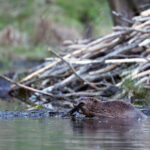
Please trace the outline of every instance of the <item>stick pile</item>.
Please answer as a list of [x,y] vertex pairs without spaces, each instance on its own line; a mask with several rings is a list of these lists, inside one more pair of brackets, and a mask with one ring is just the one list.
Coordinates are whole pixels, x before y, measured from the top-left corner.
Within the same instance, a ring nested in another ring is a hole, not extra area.
[[[69,100],[66,98],[72,98],[82,96],[99,96],[104,94],[104,93],[109,87],[121,85],[125,78],[138,79],[137,84],[144,85],[149,81],[150,67],[150,60],[149,56],[150,48],[150,9],[141,13],[141,15],[133,18],[133,23],[132,27],[123,27],[117,26],[113,28],[114,32],[105,36],[99,37],[93,40],[86,40],[71,42],[73,41],[68,41],[64,42],[66,50],[61,52],[61,54],[57,54],[56,52],[49,48],[49,52],[55,57],[46,58],[45,62],[36,68],[27,76],[20,81],[20,85],[21,84],[32,87],[33,89],[37,89],[43,92],[37,92],[30,98],[36,100],[38,99],[36,98],[47,93],[48,100],[59,99]],[[45,101],[44,97],[39,99],[43,102]],[[126,77],[122,77],[123,74]]]

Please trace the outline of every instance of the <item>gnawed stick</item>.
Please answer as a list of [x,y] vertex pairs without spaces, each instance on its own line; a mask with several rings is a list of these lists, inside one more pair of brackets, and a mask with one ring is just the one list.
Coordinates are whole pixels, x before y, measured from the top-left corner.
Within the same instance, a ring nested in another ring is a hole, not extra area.
[[132,79],[134,79],[142,77],[148,75],[150,75],[150,70],[145,70],[147,71],[144,71],[134,75],[133,77],[132,75]]
[[[30,74],[24,78],[19,82],[22,82],[20,83],[25,82],[37,76],[47,70],[55,66],[63,60],[56,60],[58,61],[53,61],[55,62],[51,63],[44,67]],[[85,47],[76,51],[75,50],[72,54],[68,54],[63,58],[68,58],[75,55],[79,54],[86,50],[87,50],[88,46],[85,46]]]
[[0,75],[0,77],[6,80],[11,83],[16,85],[17,86],[30,91],[32,92],[36,92],[47,96],[54,97],[53,95],[39,90],[37,89],[32,88],[28,86],[26,86],[15,81],[14,81],[11,79],[3,75]]
[[123,59],[111,59],[105,60],[105,63],[137,63],[135,62],[142,63],[149,62],[150,60],[149,58],[127,58]]
[[112,28],[115,30],[119,30],[128,31],[135,31],[147,34],[150,33],[150,30],[144,30],[140,28],[140,30],[137,26],[136,28],[130,27],[125,27],[117,26]]
[[[84,57],[81,61],[81,59],[73,58],[65,58],[63,59],[70,63],[75,64],[82,65],[93,64],[97,64],[102,63],[100,61],[96,60],[84,59]],[[60,58],[47,58],[44,60],[49,61],[56,61]]]
[[73,97],[86,96],[100,96],[102,92],[74,92],[72,93],[62,94],[57,96],[57,95],[54,97],[58,98],[71,97],[75,96]]
[[[78,55],[84,53],[82,52],[86,52],[90,49],[90,51],[94,51],[92,50],[96,48],[90,48],[92,47],[95,45],[108,40],[110,41],[110,40],[115,38],[121,35],[124,35],[128,33],[128,31],[121,31],[123,32],[118,31],[120,32],[115,32],[106,36],[102,37],[103,38],[98,38],[98,39],[92,42],[91,42],[84,47],[71,53],[65,55],[64,58],[69,58],[69,57]],[[22,83],[27,81],[39,75],[49,69],[55,66],[63,60],[57,60],[55,61],[54,62],[49,64],[46,66],[30,74],[24,78],[20,81]]]
[[114,69],[119,65],[117,64],[113,64],[111,65],[110,65],[102,69],[101,69],[94,71],[89,72],[90,75],[99,74],[100,74],[110,71]]
[[52,50],[49,48],[48,50],[57,57],[59,58],[67,64],[72,71],[76,76],[78,78],[85,84],[86,84],[97,90],[99,90],[99,88],[93,84],[88,81],[84,79],[78,74],[77,73],[73,67],[72,64],[71,64],[66,60],[62,57],[57,54]]

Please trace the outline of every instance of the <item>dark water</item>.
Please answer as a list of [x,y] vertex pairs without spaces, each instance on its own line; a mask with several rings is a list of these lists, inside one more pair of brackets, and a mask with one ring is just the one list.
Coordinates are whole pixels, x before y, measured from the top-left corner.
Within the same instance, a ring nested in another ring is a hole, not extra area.
[[35,119],[20,120],[22,119],[16,120],[0,120],[0,150],[150,150],[150,117],[147,120],[135,122],[133,121],[128,122],[128,120],[92,120],[88,119],[84,120],[77,120],[54,118],[46,118],[48,119],[33,120]]

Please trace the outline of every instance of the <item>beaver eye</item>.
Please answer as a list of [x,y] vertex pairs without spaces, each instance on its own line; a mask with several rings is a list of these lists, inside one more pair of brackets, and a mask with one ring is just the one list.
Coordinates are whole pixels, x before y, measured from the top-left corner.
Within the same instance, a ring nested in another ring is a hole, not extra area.
[[81,102],[79,104],[80,108],[81,107],[85,105],[85,103]]

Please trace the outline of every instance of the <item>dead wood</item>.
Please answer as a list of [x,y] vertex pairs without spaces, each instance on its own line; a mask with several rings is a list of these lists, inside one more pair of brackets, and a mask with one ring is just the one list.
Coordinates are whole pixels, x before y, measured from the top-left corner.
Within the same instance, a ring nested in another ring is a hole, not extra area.
[[37,89],[35,89],[31,87],[26,86],[15,81],[14,81],[11,79],[3,75],[0,75],[0,77],[10,82],[11,83],[16,85],[20,87],[21,88],[28,90],[32,92],[35,92],[45,95],[52,97],[54,97],[52,94],[46,93]]
[[[126,79],[137,80],[136,84],[145,87],[150,85],[146,83],[150,75],[150,53],[149,55],[150,47],[150,14],[143,15],[141,12],[141,16],[137,16],[132,19],[133,21],[125,20],[132,23],[133,23],[131,27],[123,27],[117,26],[113,28],[114,32],[109,34],[105,36],[101,36],[97,38],[93,39],[88,39],[77,41],[68,41],[64,42],[65,48],[62,54],[58,54],[54,51],[50,50],[50,52],[56,57],[50,58],[46,58],[45,62],[41,65],[32,71],[29,75],[25,77],[20,81],[23,84],[17,83],[16,85],[21,87],[27,85],[34,84],[37,89],[29,89],[36,93],[33,97],[36,99],[36,96],[46,95],[50,97],[55,97],[55,99],[65,99],[68,97],[72,98],[76,97],[85,96],[93,96],[95,97],[100,96],[103,91],[102,89],[106,89],[110,86],[121,86]],[[123,20],[127,19],[118,14]],[[38,90],[38,83],[43,87],[39,87],[40,90]]]

